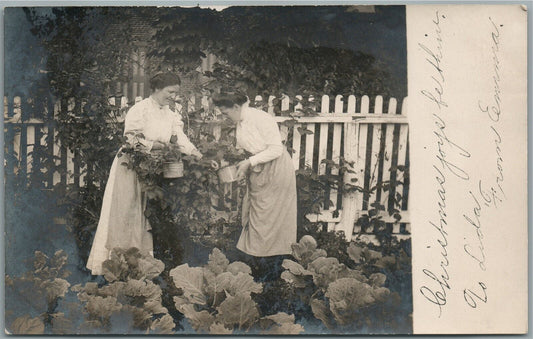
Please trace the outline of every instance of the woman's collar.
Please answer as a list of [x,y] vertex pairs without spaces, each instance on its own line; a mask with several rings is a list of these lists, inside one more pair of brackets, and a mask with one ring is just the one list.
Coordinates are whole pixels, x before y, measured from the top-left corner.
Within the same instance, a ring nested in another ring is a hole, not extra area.
[[241,112],[240,121],[243,121],[247,119],[248,117],[249,101],[247,101],[241,105]]
[[151,94],[149,97],[149,98],[153,104],[161,109],[162,109],[167,106],[169,105],[162,105],[153,98]]

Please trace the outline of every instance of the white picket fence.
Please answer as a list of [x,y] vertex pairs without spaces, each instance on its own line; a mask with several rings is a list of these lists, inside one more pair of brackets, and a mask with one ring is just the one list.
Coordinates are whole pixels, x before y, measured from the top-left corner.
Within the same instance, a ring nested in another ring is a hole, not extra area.
[[[410,221],[408,209],[408,182],[404,182],[402,167],[408,167],[409,158],[408,143],[407,98],[403,100],[400,111],[396,98],[390,98],[384,110],[384,99],[380,96],[375,97],[372,106],[368,95],[357,99],[352,94],[346,98],[339,95],[331,98],[325,94],[319,102],[314,98],[297,97],[296,101],[284,96],[276,109],[272,95],[265,101],[260,97],[255,97],[255,104],[263,105],[265,110],[275,116],[276,121],[281,122],[290,119],[296,119],[294,127],[280,126],[280,130],[287,146],[293,149],[292,159],[295,169],[311,168],[319,174],[326,174],[326,165],[322,160],[327,159],[339,164],[341,157],[355,163],[354,173],[345,174],[344,181],[350,183],[355,179],[357,185],[364,186],[367,190],[382,181],[403,182],[391,189],[379,189],[370,193],[358,192],[346,193],[342,196],[332,189],[329,194],[332,203],[319,214],[306,216],[312,221],[327,223],[330,230],[343,230],[345,234],[371,241],[374,237],[360,234],[360,228],[354,225],[356,220],[371,209],[370,204],[378,202],[392,209],[391,196],[401,196],[400,221],[396,221],[386,210],[381,213],[382,218],[392,229],[392,233],[401,238],[410,237]],[[15,165],[6,158],[6,180],[10,181],[10,176],[20,171],[29,177],[36,171],[41,171],[38,160],[33,153],[38,149],[53,153],[56,165],[65,168],[69,174],[48,173],[42,184],[44,189],[59,184],[85,185],[84,177],[86,169],[78,165],[76,150],[69,150],[61,146],[52,122],[23,115],[23,103],[20,97],[9,99],[4,97],[4,110],[5,152],[16,158]],[[275,115],[276,111],[297,113],[302,106],[299,102],[303,99],[317,103],[317,116],[307,117]],[[191,98],[186,108],[190,111],[209,104],[206,98]],[[47,106],[45,116],[51,117],[62,108],[58,102]],[[128,107],[128,100],[124,97],[110,100],[117,107]],[[299,126],[313,132],[300,135]],[[68,110],[73,110],[75,103],[68,100]],[[330,174],[338,174],[338,169],[333,168]],[[135,102],[143,99],[137,96]]]

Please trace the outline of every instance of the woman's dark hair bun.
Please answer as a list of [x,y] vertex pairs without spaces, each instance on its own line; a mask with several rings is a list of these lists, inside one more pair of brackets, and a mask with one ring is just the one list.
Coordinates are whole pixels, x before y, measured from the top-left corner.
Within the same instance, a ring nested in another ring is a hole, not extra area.
[[219,93],[214,94],[212,99],[214,104],[219,107],[233,107],[235,104],[242,105],[249,100],[245,93],[238,91],[224,90]]
[[167,72],[165,73],[159,73],[154,76],[150,79],[150,87],[152,91],[159,90],[169,86],[181,85],[181,80],[179,76],[173,73]]

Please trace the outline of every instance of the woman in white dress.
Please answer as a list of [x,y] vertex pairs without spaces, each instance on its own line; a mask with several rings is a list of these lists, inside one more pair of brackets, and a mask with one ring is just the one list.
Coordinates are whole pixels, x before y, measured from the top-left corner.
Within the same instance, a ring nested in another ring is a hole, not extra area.
[[[242,219],[243,229],[236,248],[253,257],[266,257],[281,256],[291,254],[291,244],[296,243],[297,225],[297,200],[295,171],[289,154],[282,143],[278,125],[271,115],[261,110],[249,107],[247,98],[244,94],[232,93],[222,93],[214,97],[213,102],[220,110],[224,114],[236,123],[236,146],[249,152],[254,155],[237,164],[237,178],[247,177],[247,192],[243,198]],[[255,260],[259,266],[269,265],[268,260]]]
[[[153,242],[148,221],[144,215],[146,204],[146,199],[140,182],[135,171],[120,164],[125,161],[124,156],[114,158],[106,186],[103,201],[99,222],[86,267],[91,270],[93,275],[102,275],[102,263],[108,259],[113,248],[128,248],[135,247],[143,252],[153,254]],[[153,77],[150,81],[152,92],[150,96],[131,107],[126,116],[124,134],[129,142],[147,152],[163,149],[171,141],[178,144],[181,152],[199,158],[203,156],[190,141],[183,131],[183,123],[180,115],[170,110],[169,104],[176,99],[180,84],[180,79],[177,75],[169,73],[162,73]]]

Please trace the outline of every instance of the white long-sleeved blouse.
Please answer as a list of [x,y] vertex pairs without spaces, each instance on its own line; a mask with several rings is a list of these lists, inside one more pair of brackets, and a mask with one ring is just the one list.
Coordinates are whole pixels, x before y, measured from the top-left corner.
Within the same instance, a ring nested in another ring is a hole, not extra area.
[[139,102],[131,107],[126,116],[124,134],[129,140],[133,140],[132,137],[142,133],[145,138],[135,138],[135,141],[141,144],[146,151],[150,151],[155,140],[165,143],[169,143],[172,136],[177,136],[177,143],[182,153],[190,154],[197,150],[183,131],[183,123],[181,119],[181,115],[170,110],[168,105],[161,106],[153,99],[150,97]]
[[241,120],[237,123],[236,132],[236,140],[237,148],[242,148],[254,155],[249,158],[251,166],[255,166],[259,164],[265,163],[275,159],[282,155],[283,149],[283,145],[281,140],[281,136],[278,125],[271,115],[261,110],[249,107],[247,103],[242,105]]

